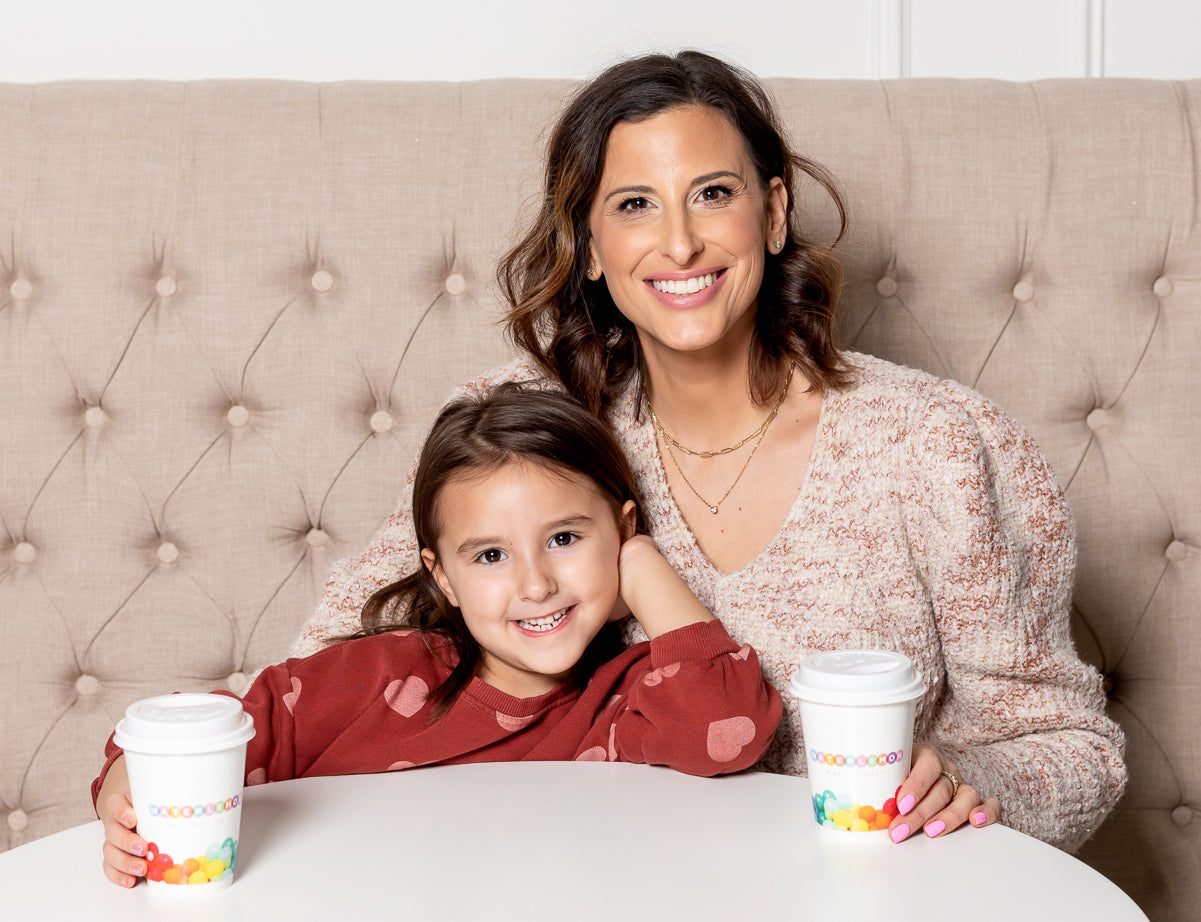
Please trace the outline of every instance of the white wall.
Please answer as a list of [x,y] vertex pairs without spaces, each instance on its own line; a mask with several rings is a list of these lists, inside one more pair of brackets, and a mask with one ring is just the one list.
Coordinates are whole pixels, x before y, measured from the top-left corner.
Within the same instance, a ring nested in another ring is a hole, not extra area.
[[765,76],[838,77],[953,76],[1017,79],[1070,76],[1201,77],[1201,2],[1194,0],[806,0],[595,0],[591,4],[560,0],[150,0],[6,0],[0,23],[0,80],[24,82],[73,78],[141,78],[274,77],[311,80],[358,79],[471,79],[506,76],[583,77],[630,53],[693,46],[715,51]]

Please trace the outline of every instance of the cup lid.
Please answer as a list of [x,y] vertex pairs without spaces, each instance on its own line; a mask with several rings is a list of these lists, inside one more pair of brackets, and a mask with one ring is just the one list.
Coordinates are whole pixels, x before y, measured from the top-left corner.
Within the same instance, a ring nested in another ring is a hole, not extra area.
[[920,675],[906,655],[893,651],[876,649],[821,651],[805,657],[795,672],[789,687],[792,694],[798,698],[818,703],[838,705],[889,704],[907,701],[919,696],[926,690]]
[[217,751],[237,746],[251,739],[255,733],[252,717],[244,712],[240,700],[225,695],[185,693],[155,697],[136,702],[127,708],[124,719],[118,722],[113,741],[123,749],[150,754],[188,754]]

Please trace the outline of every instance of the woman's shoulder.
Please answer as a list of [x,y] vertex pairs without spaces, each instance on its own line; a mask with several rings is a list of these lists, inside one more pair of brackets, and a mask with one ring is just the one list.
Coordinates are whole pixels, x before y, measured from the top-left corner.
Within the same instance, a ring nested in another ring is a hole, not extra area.
[[547,390],[563,390],[562,385],[527,357],[521,357],[469,379],[458,387],[452,398],[466,395],[473,396],[484,396],[503,384],[510,383],[526,384]]

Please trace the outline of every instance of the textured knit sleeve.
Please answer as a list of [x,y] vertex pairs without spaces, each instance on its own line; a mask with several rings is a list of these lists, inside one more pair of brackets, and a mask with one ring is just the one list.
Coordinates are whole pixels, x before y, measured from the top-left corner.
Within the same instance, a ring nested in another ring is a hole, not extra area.
[[614,742],[620,760],[665,765],[686,773],[707,776],[735,772],[751,767],[769,746],[782,714],[779,694],[763,679],[757,655],[749,645],[737,646],[718,620],[678,628],[651,640],[649,663],[632,681],[625,709],[617,717]]
[[1123,734],[1106,715],[1100,675],[1077,656],[1069,631],[1069,612],[1075,561],[1075,531],[1065,498],[1043,454],[1017,423],[982,398],[959,386],[946,384],[928,408],[914,447],[917,463],[907,499],[914,549],[925,570],[942,647],[946,682],[931,739],[957,766],[962,777],[985,795],[1000,798],[1004,823],[1070,851],[1079,847],[1120,799],[1126,780]]
[[[375,591],[403,577],[421,564],[413,528],[412,513],[412,492],[419,454],[412,460],[396,507],[359,555],[336,561],[329,573],[323,595],[288,652],[290,657],[306,657],[325,647],[334,638],[352,633],[361,627],[360,617],[363,605]],[[474,379],[459,387],[450,399],[468,395],[482,395],[505,381],[528,381],[539,377],[529,362],[518,361]]]

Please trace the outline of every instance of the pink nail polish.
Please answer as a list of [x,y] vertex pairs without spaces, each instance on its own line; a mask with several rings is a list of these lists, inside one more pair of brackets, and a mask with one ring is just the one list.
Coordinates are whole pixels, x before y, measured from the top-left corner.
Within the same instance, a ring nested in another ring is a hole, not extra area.
[[898,805],[901,815],[906,815],[913,810],[916,804],[916,797],[912,794],[906,794],[904,798],[900,801]]
[[894,843],[899,843],[905,839],[910,835],[910,829],[907,824],[901,824],[891,830],[890,835]]
[[937,836],[945,830],[945,823],[940,820],[934,820],[926,825],[924,828],[925,833],[932,838]]
[[987,815],[982,811],[976,813],[972,816],[972,820],[975,825],[979,826],[983,824],[987,821]]

